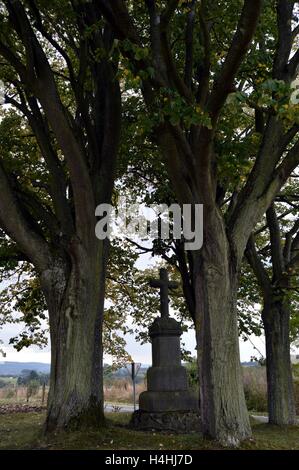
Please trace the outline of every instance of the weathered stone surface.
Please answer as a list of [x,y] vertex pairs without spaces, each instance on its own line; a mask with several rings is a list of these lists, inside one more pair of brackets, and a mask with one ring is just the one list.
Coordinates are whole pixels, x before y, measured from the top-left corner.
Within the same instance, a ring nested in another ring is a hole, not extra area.
[[147,391],[142,393],[139,398],[139,410],[153,413],[157,412],[178,411],[198,411],[198,400],[188,389],[187,371],[181,364],[180,336],[182,332],[180,325],[177,321],[172,318],[166,317],[156,318],[149,331],[152,341],[152,360],[153,366],[147,370]]
[[199,407],[196,397],[187,390],[185,391],[158,391],[160,392],[147,391],[142,393],[139,398],[139,408],[141,411],[152,412],[183,411],[197,411]]
[[180,338],[182,331],[180,324],[174,319],[169,317],[168,306],[168,288],[170,283],[167,273],[164,269],[160,273],[160,280],[155,280],[150,283],[154,287],[160,287],[161,305],[161,317],[156,319],[150,327],[149,332],[152,343],[152,367],[147,370],[147,382],[148,390],[142,393],[139,398],[139,411],[134,413],[132,420],[132,425],[139,429],[171,430],[175,432],[190,432],[200,428],[198,399],[188,389],[187,373],[181,362]]
[[180,324],[174,319],[170,317],[157,317],[149,328],[149,334],[152,339],[157,336],[168,336],[166,337],[176,336],[178,337],[182,335],[182,330]]
[[187,373],[186,369],[182,366],[175,365],[166,367],[164,366],[157,366],[149,368],[147,372],[147,376],[148,390],[151,391],[187,391]]
[[176,433],[200,433],[200,417],[198,412],[185,412],[179,411],[175,412],[155,413],[149,413],[138,410],[133,415],[131,421],[131,426],[139,430],[145,430],[166,431]]
[[160,277],[157,281],[157,279],[152,279],[149,283],[151,287],[158,288],[160,289],[160,307],[161,317],[164,318],[168,318],[169,316],[169,307],[168,290],[170,289],[174,289],[178,288],[178,283],[170,281],[169,281],[168,277],[168,273],[166,269],[162,268],[161,270],[160,268]]
[[[142,393],[139,398],[139,413],[134,422],[146,427],[148,422],[152,422],[151,416],[155,416],[155,421],[159,415],[160,429],[167,429],[171,422],[172,428],[187,429],[187,425],[180,424],[184,421],[183,415],[194,416],[198,416],[199,406],[198,401],[194,394],[188,390],[188,383],[186,370],[181,364],[180,336],[182,332],[180,325],[176,320],[168,317],[162,317],[155,320],[149,331],[152,341],[152,358],[153,366],[147,370],[147,382],[148,390]],[[180,422],[175,425],[175,418],[180,415]],[[167,413],[172,414],[168,421],[166,417]],[[162,427],[164,422],[166,423],[166,428]],[[142,419],[142,413],[146,415]]]
[[157,336],[152,339],[152,362],[154,367],[164,366],[179,365],[181,361],[180,341],[179,337],[171,336]]

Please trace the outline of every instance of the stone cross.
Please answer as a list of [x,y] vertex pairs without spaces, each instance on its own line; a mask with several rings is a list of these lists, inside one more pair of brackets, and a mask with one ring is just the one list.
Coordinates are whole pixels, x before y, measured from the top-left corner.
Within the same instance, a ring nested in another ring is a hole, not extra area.
[[154,279],[150,280],[150,286],[156,288],[160,288],[160,304],[161,318],[165,318],[169,317],[169,308],[168,289],[174,289],[178,288],[178,284],[177,282],[169,281],[168,277],[168,273],[166,269],[162,268],[161,270],[160,268],[160,279],[156,280]]

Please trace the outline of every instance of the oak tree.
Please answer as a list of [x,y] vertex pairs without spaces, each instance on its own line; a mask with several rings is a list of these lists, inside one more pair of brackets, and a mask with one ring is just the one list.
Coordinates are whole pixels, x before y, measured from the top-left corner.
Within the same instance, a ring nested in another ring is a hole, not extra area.
[[[297,75],[299,55],[293,48],[298,32],[295,2],[250,0],[229,2],[183,1],[178,0],[133,2],[99,0],[98,4],[120,41],[119,46],[126,64],[138,80],[149,114],[152,118],[151,135],[161,150],[177,200],[183,204],[204,204],[204,244],[202,250],[190,252],[191,279],[194,290],[194,318],[197,335],[201,396],[201,415],[204,434],[216,438],[225,444],[236,445],[251,434],[242,385],[239,357],[236,301],[239,273],[245,249],[251,233],[299,161],[298,123],[296,123],[296,109],[289,110],[292,83]],[[256,152],[249,156],[249,167],[242,184],[236,187],[227,205],[220,209],[227,187],[223,187],[219,173],[221,159],[217,151],[216,141],[223,110],[232,93],[241,102],[240,115],[250,108],[255,115],[257,132],[261,139]],[[265,78],[252,69],[251,56],[261,58],[265,63]]]
[[[5,0],[0,7],[0,52],[1,62],[0,77],[5,87],[5,104],[1,125],[9,124],[9,119],[19,119],[18,134],[13,133],[15,126],[11,126],[11,133],[0,146],[0,225],[9,241],[12,259],[30,262],[37,273],[49,313],[51,344],[51,374],[46,429],[51,430],[71,425],[100,425],[103,421],[102,362],[102,330],[105,278],[108,253],[108,244],[95,238],[95,209],[98,204],[110,202],[115,172],[115,166],[120,130],[120,90],[116,76],[118,55],[114,48],[114,34],[103,18],[96,1],[34,1]],[[28,148],[18,144],[17,140],[25,142]]]
[[[299,238],[298,206],[297,201],[298,195],[296,177],[277,198],[276,202],[271,205],[266,213],[266,222],[250,237],[246,251],[246,257],[257,279],[262,299],[262,315],[266,344],[266,356],[269,422],[273,424],[281,425],[294,424],[296,420],[296,415],[293,382],[293,376],[290,355],[290,342],[298,332],[298,288],[299,258],[298,254]],[[269,231],[269,236],[265,236],[265,231]]]

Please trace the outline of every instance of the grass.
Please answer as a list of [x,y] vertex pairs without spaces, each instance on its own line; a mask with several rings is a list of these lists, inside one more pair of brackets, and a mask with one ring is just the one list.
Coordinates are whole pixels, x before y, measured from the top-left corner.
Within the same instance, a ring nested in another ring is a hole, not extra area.
[[[77,449],[88,450],[122,450],[126,449],[131,450],[147,449],[152,450],[189,450],[222,449],[219,445],[207,440],[196,434],[184,435],[175,435],[150,432],[138,432],[126,427],[130,418],[130,413],[107,413],[107,427],[98,431],[91,430],[84,432],[62,432],[53,434],[49,438],[42,437],[42,429],[45,413],[16,413],[14,414],[0,415],[0,449],[28,449],[73,450]],[[252,450],[267,449],[294,449],[299,450],[299,426],[280,428],[263,424],[258,424],[253,421],[253,439],[242,444],[242,449]]]

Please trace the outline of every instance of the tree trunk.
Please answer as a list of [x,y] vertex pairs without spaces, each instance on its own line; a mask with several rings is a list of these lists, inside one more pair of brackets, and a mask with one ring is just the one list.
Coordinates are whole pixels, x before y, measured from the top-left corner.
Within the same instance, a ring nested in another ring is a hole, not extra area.
[[74,250],[69,269],[66,269],[66,260],[58,260],[56,265],[51,267],[48,271],[42,273],[42,285],[47,301],[49,310],[51,345],[51,370],[47,417],[45,427],[46,432],[58,429],[91,426],[97,427],[104,423],[103,402],[102,371],[102,328],[104,301],[104,286],[106,262],[106,243],[96,242],[98,248],[87,253],[81,252],[82,248],[78,244]]
[[251,437],[251,430],[245,401],[240,362],[236,305],[236,298],[238,277],[237,270],[232,261],[233,257],[231,253],[222,218],[216,208],[213,214],[206,215],[204,222],[204,244],[201,252],[194,255],[194,282],[196,305],[195,313],[196,319],[195,323],[197,338],[199,362],[200,392],[202,427],[204,435],[217,440],[226,446],[237,446],[239,442]]
[[289,324],[290,314],[288,304],[281,300],[277,301],[271,300],[265,303],[264,309],[262,315],[266,341],[266,355],[267,375],[268,399],[269,423],[279,425],[288,425],[295,424],[296,416],[294,398],[293,381],[290,354],[290,335]]

